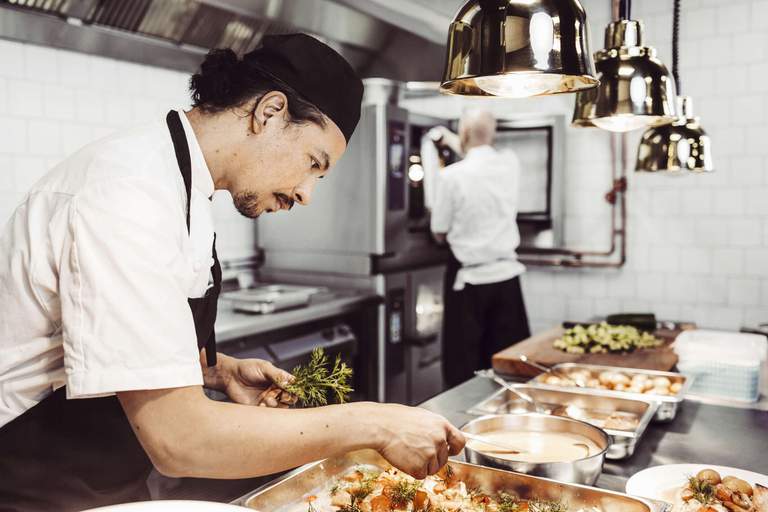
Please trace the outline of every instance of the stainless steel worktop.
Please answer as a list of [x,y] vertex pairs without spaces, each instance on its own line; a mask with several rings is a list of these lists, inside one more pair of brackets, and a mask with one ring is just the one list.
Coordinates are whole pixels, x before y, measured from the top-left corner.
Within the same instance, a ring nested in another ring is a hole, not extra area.
[[220,300],[218,314],[215,327],[217,343],[220,343],[240,338],[246,337],[312,321],[344,314],[352,312],[367,302],[379,300],[375,294],[365,292],[329,290],[317,293],[311,298],[308,306],[265,314],[257,314],[234,311],[226,299]]
[[[643,439],[632,457],[626,460],[607,462],[597,483],[598,487],[622,491],[629,476],[649,466],[674,463],[698,463],[733,466],[768,474],[768,460],[765,456],[765,434],[768,430],[768,411],[718,406],[686,401],[675,420],[669,423],[652,423],[648,428]],[[425,402],[422,406],[444,416],[459,427],[474,417],[466,413],[469,408],[491,394],[498,387],[486,379],[476,377]],[[201,499],[228,502],[270,481],[279,475],[242,480],[208,480],[184,479],[184,484],[171,489],[167,488],[157,496],[166,499]]]

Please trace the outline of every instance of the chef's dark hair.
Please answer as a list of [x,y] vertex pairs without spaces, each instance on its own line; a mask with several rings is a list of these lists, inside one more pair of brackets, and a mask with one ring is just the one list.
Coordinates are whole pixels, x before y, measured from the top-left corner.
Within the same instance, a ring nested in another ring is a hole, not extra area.
[[325,126],[325,118],[322,112],[313,104],[305,99],[293,88],[281,80],[271,75],[266,69],[253,59],[241,59],[230,49],[213,49],[207,54],[198,72],[191,76],[190,84],[193,106],[209,113],[214,113],[238,106],[253,99],[257,100],[270,91],[279,91],[286,95],[289,118],[290,122],[299,123],[313,122]]

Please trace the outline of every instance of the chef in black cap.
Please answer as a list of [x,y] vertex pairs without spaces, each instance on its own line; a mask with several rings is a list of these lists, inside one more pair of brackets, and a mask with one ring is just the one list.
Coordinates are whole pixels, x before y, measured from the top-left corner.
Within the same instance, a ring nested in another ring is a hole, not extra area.
[[[0,234],[0,481],[0,510],[74,510],[149,498],[146,480],[153,466],[163,474],[177,477],[242,478],[273,473],[359,448],[375,448],[394,465],[419,478],[436,472],[465,443],[461,434],[443,418],[425,410],[389,404],[359,403],[293,410],[263,392],[273,385],[284,386],[292,377],[263,360],[239,360],[216,353],[213,327],[222,274],[216,254],[210,198],[215,190],[228,190],[238,211],[248,217],[310,203],[315,186],[342,156],[359,119],[363,85],[349,65],[332,49],[310,36],[298,34],[266,37],[261,47],[239,59],[231,50],[212,50],[190,82],[193,104],[190,111],[171,110],[163,120],[92,143],[66,159],[36,184]],[[232,399],[229,403],[211,401],[202,388],[221,390]]]

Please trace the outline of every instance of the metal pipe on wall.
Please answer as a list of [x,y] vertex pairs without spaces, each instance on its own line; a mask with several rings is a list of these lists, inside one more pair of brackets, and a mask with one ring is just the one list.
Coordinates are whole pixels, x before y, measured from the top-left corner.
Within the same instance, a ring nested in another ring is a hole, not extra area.
[[[610,248],[604,251],[582,251],[556,248],[550,249],[524,248],[518,251],[520,255],[526,255],[519,259],[525,265],[588,268],[621,268],[626,262],[627,207],[626,202],[627,180],[627,142],[625,133],[616,133],[611,136],[612,188],[606,193],[605,198],[611,205],[611,239]],[[618,260],[612,259],[618,256]]]

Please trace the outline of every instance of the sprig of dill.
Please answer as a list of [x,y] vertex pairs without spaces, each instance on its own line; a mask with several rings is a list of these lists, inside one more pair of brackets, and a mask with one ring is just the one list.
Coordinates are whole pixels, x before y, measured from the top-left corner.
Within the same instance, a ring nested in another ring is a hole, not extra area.
[[398,481],[391,489],[389,492],[389,497],[393,508],[404,508],[406,505],[414,500],[417,491],[421,486],[421,481],[409,481],[404,479]]
[[557,500],[539,500],[535,499],[528,502],[528,508],[529,512],[568,512],[568,506],[561,501]]
[[333,365],[329,370],[329,359],[322,348],[315,348],[312,353],[310,361],[306,366],[299,365],[293,369],[292,373],[295,379],[286,386],[286,390],[295,395],[302,406],[313,407],[327,405],[329,400],[329,394],[333,395],[336,402],[343,403],[347,401],[349,395],[353,390],[347,381],[352,378],[353,370],[340,360],[342,359],[338,354]]
[[693,498],[695,499],[703,505],[709,504],[715,501],[715,488],[707,481],[699,479],[692,475],[688,480],[689,487],[693,494]]
[[498,505],[498,512],[517,512],[520,507],[518,499],[514,496],[510,494],[505,492],[500,492],[496,500]]

